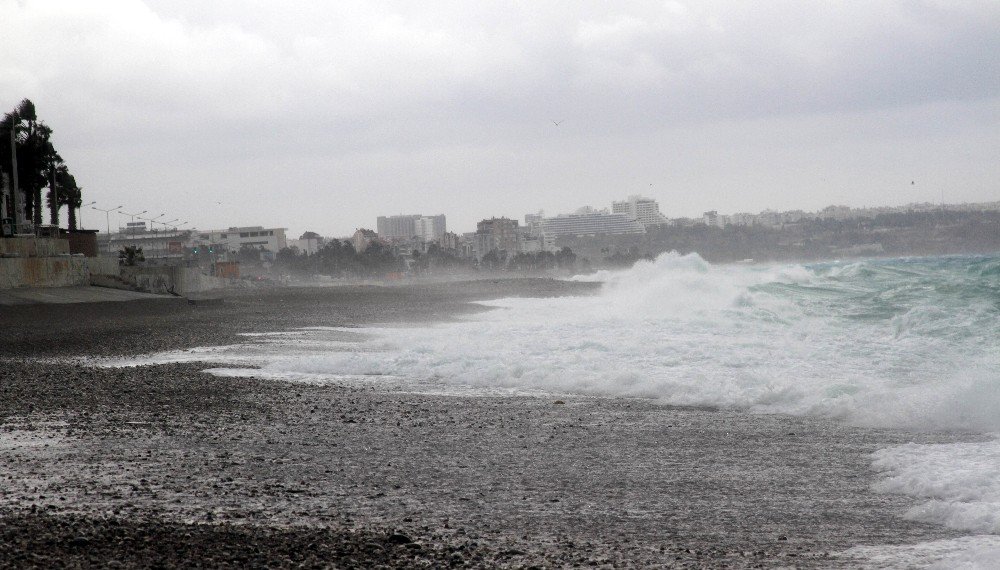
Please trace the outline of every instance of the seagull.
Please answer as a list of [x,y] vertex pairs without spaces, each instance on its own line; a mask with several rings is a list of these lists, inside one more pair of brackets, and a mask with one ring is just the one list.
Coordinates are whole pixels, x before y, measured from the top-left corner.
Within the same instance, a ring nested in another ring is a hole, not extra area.
[[556,125],[554,126],[559,126],[564,120],[557,121],[553,120],[552,122]]
[[915,181],[911,181],[911,185],[915,185]]

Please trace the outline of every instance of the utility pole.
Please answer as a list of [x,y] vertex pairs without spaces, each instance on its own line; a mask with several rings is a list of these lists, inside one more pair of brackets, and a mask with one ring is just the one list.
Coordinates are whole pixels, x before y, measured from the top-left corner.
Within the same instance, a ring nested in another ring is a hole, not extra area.
[[50,223],[58,227],[59,220],[58,219],[59,208],[57,187],[56,180],[56,169],[54,165],[50,165],[49,180],[51,193],[50,214]]
[[94,207],[92,205],[92,209],[98,210],[106,213],[106,220],[108,237],[107,242],[107,249],[110,256],[111,252],[111,245],[110,222],[110,212],[118,210],[123,206],[120,205],[116,207],[111,209],[105,209]]
[[128,233],[133,246],[135,246],[135,226],[130,224],[134,223],[136,217],[147,212],[147,209],[137,213],[129,213],[123,211],[119,212],[130,217],[130,223],[128,229]]
[[16,144],[15,127],[12,123],[10,131],[11,151],[12,173],[11,201],[12,211],[13,234],[18,234],[18,202],[17,198],[19,185],[16,149]]
[[161,213],[161,214],[155,217],[151,218],[144,218],[138,215],[139,219],[144,220],[150,222],[150,231],[154,231],[154,236],[152,241],[148,245],[147,249],[150,256],[156,255],[154,249],[156,245],[159,237],[157,232],[155,230],[155,224],[158,220],[166,215],[165,213]]
[[84,207],[88,207],[96,204],[96,201],[92,201],[85,204],[81,204],[77,209],[77,221],[79,225],[79,229],[81,230],[85,229],[82,219],[82,210]]

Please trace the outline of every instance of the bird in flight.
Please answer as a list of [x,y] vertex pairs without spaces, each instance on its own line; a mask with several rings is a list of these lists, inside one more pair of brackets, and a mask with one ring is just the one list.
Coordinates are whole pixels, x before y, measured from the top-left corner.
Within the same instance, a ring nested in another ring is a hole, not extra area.
[[556,125],[554,126],[559,126],[564,120],[557,121],[553,120],[552,122]]

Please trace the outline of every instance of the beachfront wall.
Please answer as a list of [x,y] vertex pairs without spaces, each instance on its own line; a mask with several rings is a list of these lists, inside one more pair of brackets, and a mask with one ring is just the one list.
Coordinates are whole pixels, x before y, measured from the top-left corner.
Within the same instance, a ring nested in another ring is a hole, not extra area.
[[[67,239],[44,238],[26,236],[0,239],[0,289],[83,286],[92,285],[122,289],[182,295],[237,286],[242,283],[237,279],[202,274],[200,269],[174,266],[142,267],[122,267],[117,259],[71,255],[71,245]],[[230,264],[224,276],[239,277],[239,264]]]
[[89,277],[86,259],[82,257],[71,257],[67,255],[62,257],[0,257],[0,289],[11,289],[29,287],[62,287],[88,285]]
[[86,260],[79,256],[70,256],[70,244],[66,239],[44,238],[31,236],[0,238],[0,289],[9,289],[29,287],[59,287],[85,285],[89,282]]
[[0,239],[0,257],[51,257],[70,254],[70,246],[68,241],[64,239],[46,238],[31,236]]
[[236,280],[223,278],[202,274],[200,268],[173,266],[155,266],[151,267],[135,266],[124,266],[96,263],[91,267],[90,284],[98,286],[153,293],[182,295],[232,287],[240,283]]

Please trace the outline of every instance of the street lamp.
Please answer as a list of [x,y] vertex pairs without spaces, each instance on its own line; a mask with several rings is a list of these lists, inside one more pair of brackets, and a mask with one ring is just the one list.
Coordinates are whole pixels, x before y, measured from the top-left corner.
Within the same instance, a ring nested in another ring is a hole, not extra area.
[[123,207],[120,205],[116,207],[111,209],[104,209],[91,206],[93,209],[107,213],[106,214],[106,219],[108,238],[107,243],[108,241],[107,250],[110,255],[111,253],[111,245],[110,222],[110,212],[119,210]]
[[93,205],[97,203],[96,201],[92,201],[86,204],[82,204],[77,207],[78,213],[78,221],[80,229],[83,230],[84,226],[82,220],[82,209]]
[[[147,212],[147,209],[137,213],[129,213],[123,211],[119,212],[130,217],[130,224],[133,224],[136,217]],[[130,225],[128,228],[129,235],[131,236],[131,241],[133,246],[135,245],[135,241],[134,234],[135,230],[134,225]]]
[[156,241],[158,238],[158,232],[155,231],[155,224],[158,219],[164,217],[166,213],[162,213],[156,217],[150,218],[144,218],[140,216],[136,216],[140,219],[150,222],[150,230],[154,230],[154,236],[152,244],[154,246],[156,245]]

